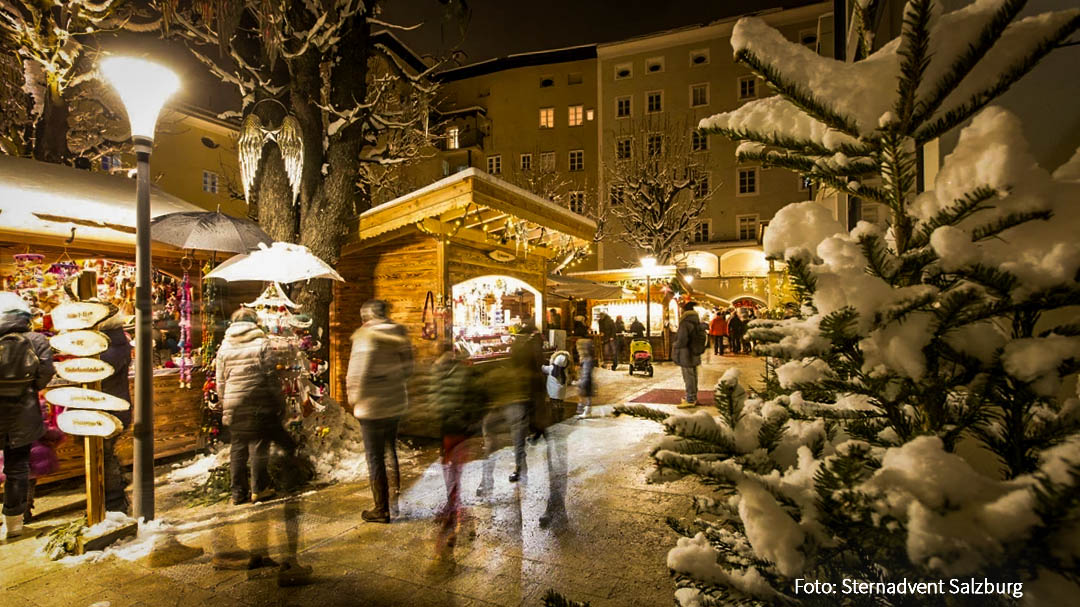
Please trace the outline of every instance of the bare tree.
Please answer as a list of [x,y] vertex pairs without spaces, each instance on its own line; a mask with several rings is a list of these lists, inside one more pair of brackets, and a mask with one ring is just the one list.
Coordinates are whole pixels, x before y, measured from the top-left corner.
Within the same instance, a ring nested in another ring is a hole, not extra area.
[[610,144],[615,158],[605,160],[604,173],[610,215],[619,220],[622,229],[612,231],[612,236],[641,254],[654,256],[659,263],[669,263],[684,250],[711,194],[706,171],[707,151],[695,149],[695,130],[689,121],[658,116],[629,121],[614,133]]

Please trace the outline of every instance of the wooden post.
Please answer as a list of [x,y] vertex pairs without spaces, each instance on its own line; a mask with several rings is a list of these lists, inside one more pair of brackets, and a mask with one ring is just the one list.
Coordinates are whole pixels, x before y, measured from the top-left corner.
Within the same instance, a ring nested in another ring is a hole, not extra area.
[[91,526],[103,521],[105,517],[104,472],[104,439],[99,436],[85,436],[84,441],[86,485],[87,525]]

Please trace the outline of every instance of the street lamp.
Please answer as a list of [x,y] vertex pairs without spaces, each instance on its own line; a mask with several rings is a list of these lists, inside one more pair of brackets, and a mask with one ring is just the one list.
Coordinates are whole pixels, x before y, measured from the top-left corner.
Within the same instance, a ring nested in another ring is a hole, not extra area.
[[168,98],[178,90],[180,83],[176,74],[161,65],[142,59],[127,57],[109,57],[100,62],[100,72],[118,93],[126,109],[137,159],[136,284],[135,296],[136,352],[133,437],[134,517],[149,520],[154,518],[153,385],[152,352],[150,206],[149,162],[158,115]]
[[651,338],[651,278],[650,273],[657,266],[656,258],[652,256],[641,257],[640,262],[646,278],[646,339]]

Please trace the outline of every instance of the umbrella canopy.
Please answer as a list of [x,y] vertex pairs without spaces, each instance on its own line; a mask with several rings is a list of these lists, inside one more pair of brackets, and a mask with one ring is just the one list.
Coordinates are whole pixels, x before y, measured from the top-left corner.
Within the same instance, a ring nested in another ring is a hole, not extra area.
[[258,281],[288,283],[317,278],[327,278],[344,282],[343,278],[325,262],[313,254],[305,246],[282,242],[275,242],[269,247],[261,243],[258,249],[247,253],[234,256],[221,264],[207,275],[206,278],[217,278],[229,281]]
[[260,243],[269,244],[272,240],[259,226],[250,220],[234,218],[219,212],[180,212],[158,216],[151,221],[151,239],[173,245],[182,249],[192,249],[243,253],[255,249]]

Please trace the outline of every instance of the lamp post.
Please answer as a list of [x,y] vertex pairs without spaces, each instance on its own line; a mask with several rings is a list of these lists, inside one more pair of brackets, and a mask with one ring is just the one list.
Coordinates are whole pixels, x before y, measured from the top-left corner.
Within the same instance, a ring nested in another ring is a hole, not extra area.
[[137,159],[136,256],[136,283],[135,298],[136,346],[133,439],[134,517],[149,520],[154,518],[153,380],[152,353],[150,210],[149,162],[157,118],[167,99],[178,90],[180,83],[176,74],[161,65],[142,59],[127,57],[110,57],[101,62],[99,70],[120,96],[127,112]]
[[656,259],[652,256],[647,256],[640,259],[642,269],[645,273],[646,283],[646,339],[651,338],[651,278],[650,273],[656,266]]

